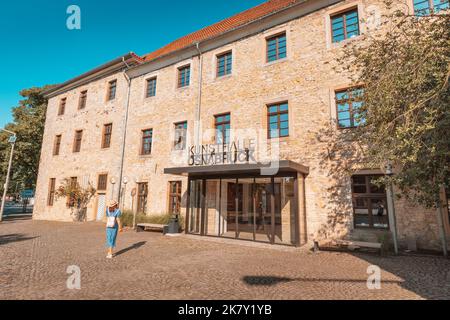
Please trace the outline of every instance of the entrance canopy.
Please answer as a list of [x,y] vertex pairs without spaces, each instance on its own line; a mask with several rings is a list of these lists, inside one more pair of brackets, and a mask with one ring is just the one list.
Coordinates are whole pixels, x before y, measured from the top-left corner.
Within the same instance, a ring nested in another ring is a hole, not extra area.
[[309,168],[295,162],[288,160],[282,160],[277,162],[273,162],[271,165],[258,163],[250,164],[231,164],[207,166],[194,166],[184,167],[168,168],[164,169],[164,174],[179,175],[192,177],[211,176],[247,175],[257,175],[274,176],[285,173],[300,173],[304,175],[309,175]]

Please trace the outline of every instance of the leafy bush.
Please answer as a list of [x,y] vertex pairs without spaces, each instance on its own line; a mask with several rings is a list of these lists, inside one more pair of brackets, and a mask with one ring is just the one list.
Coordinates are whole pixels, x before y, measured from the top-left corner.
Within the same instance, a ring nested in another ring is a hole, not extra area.
[[[171,214],[147,215],[143,214],[136,214],[136,224],[141,223],[161,224],[165,225],[169,224],[170,220],[171,220],[172,216]],[[124,226],[133,227],[133,212],[129,210],[122,211],[121,221]],[[184,218],[181,214],[179,217],[179,223],[182,229],[184,226]]]

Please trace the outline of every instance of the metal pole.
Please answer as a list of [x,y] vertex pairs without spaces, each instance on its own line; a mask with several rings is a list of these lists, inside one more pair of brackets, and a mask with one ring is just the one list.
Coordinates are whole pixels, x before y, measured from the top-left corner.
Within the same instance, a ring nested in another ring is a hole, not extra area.
[[438,224],[439,232],[442,244],[442,248],[444,257],[448,257],[448,250],[446,233],[444,223],[444,215],[443,211],[444,207],[445,189],[446,188],[442,185],[440,189],[439,198],[437,202],[437,212]]
[[12,162],[14,150],[16,136],[14,133],[13,137],[11,137],[10,141],[12,141],[11,151],[10,156],[7,173],[6,180],[4,187],[4,189],[1,206],[0,211],[0,222],[2,221],[3,217],[4,210],[6,199],[7,192],[10,178],[10,173],[12,165]]
[[[388,214],[390,229],[392,233],[395,254],[398,255],[399,251],[398,248],[398,240],[396,223],[395,214],[394,197],[393,188],[391,183],[389,183],[387,187],[387,196]],[[389,177],[393,175],[392,166],[391,164],[388,164],[386,168],[386,173]]]

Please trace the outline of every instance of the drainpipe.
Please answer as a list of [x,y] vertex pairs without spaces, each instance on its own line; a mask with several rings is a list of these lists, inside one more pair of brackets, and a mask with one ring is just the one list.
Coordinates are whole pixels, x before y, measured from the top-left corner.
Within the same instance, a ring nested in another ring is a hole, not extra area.
[[120,205],[121,201],[121,194],[122,190],[123,174],[124,162],[125,154],[126,142],[127,132],[127,128],[129,113],[129,106],[131,90],[131,81],[130,77],[126,74],[126,71],[130,69],[130,66],[126,62],[124,57],[122,57],[122,61],[126,66],[126,70],[123,71],[123,74],[127,82],[128,86],[127,92],[126,107],[126,113],[124,122],[123,141],[122,146],[121,161],[120,168],[119,187],[118,202]]
[[196,48],[199,54],[199,70],[198,83],[199,87],[198,92],[198,100],[196,112],[195,123],[194,139],[195,145],[200,145],[200,129],[201,125],[200,122],[201,116],[202,88],[202,83],[203,57],[202,53],[200,49],[200,44],[198,41],[196,44]]

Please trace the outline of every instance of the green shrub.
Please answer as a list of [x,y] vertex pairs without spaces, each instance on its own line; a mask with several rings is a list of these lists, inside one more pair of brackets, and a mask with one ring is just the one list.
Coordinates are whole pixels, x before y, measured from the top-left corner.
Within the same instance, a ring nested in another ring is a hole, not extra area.
[[[166,225],[171,221],[172,215],[170,214],[149,215],[141,214],[136,214],[136,224],[141,223],[161,224]],[[122,211],[121,221],[124,226],[131,227],[133,226],[133,212],[129,210]],[[184,226],[184,218],[181,214],[179,217],[179,222],[182,229]]]

